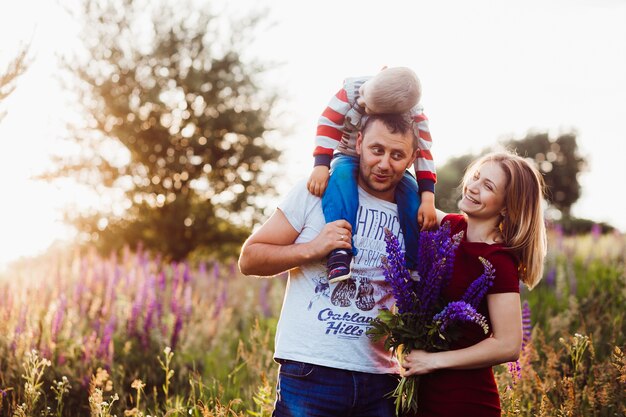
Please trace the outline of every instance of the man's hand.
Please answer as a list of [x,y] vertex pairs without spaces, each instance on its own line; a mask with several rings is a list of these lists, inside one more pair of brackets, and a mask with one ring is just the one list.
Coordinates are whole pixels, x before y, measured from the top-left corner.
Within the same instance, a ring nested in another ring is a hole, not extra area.
[[345,220],[338,220],[327,224],[326,224],[318,236],[307,244],[311,247],[312,251],[311,258],[316,259],[326,257],[333,249],[343,249],[350,250],[352,249],[351,236],[351,224]]
[[421,196],[421,202],[420,206],[418,210],[417,220],[419,225],[421,226],[420,231],[427,231],[432,229],[436,227],[437,223],[437,216],[434,201],[434,195],[432,192],[424,191]]
[[318,197],[322,197],[324,193],[328,183],[329,175],[329,167],[323,165],[315,166],[309,179],[307,183],[307,187],[310,193]]

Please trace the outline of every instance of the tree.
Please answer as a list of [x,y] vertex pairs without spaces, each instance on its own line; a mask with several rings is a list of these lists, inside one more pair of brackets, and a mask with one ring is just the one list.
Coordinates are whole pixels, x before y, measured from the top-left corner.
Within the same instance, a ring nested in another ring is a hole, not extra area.
[[458,205],[461,195],[460,183],[467,167],[476,157],[474,154],[468,154],[457,157],[450,158],[443,166],[437,168],[436,201],[436,207],[445,212],[458,212]]
[[267,68],[256,61],[247,61],[242,56],[262,15],[257,13],[239,21],[228,22],[211,14],[206,7],[194,7],[191,3],[130,0],[86,0],[79,17],[84,19],[83,38],[86,54],[67,57],[62,61],[76,81],[77,102],[86,118],[84,126],[71,125],[72,139],[82,151],[69,160],[66,154],[55,158],[59,168],[45,177],[49,179],[71,177],[101,194],[121,189],[125,191],[125,211],[115,207],[101,207],[91,212],[69,217],[88,241],[95,242],[105,253],[126,244],[145,246],[173,259],[182,259],[199,246],[214,251],[234,252],[249,232],[249,228],[257,216],[258,197],[270,193],[273,189],[261,170],[267,162],[276,160],[280,153],[267,141],[268,121],[276,94],[261,91],[255,77]]
[[[579,154],[575,132],[562,134],[555,138],[550,138],[547,133],[529,134],[524,139],[509,139],[504,141],[498,146],[485,149],[481,154],[482,155],[501,147],[514,151],[521,156],[531,158],[543,176],[546,184],[547,193],[546,200],[565,217],[570,217],[571,207],[580,197],[581,189],[578,179],[580,173],[586,168],[586,159]],[[461,194],[459,187],[462,176],[470,162],[475,159],[475,155],[468,154],[453,158],[437,169],[438,181],[436,187],[437,199],[437,206],[444,211],[457,211],[457,204]]]
[[524,138],[519,140],[509,140],[504,143],[506,147],[514,150],[520,155],[533,159],[537,167],[543,175],[547,189],[547,200],[555,208],[559,210],[564,217],[570,217],[571,207],[579,198],[581,194],[581,187],[579,181],[579,176],[586,166],[586,159],[579,154],[575,131],[562,134],[555,138],[550,138],[547,133],[529,134]]
[[[16,81],[26,70],[28,66],[28,46],[23,46],[18,51],[16,56],[9,62],[4,71],[0,72],[0,103],[6,99],[16,88]],[[6,115],[6,111],[0,111],[0,122]]]

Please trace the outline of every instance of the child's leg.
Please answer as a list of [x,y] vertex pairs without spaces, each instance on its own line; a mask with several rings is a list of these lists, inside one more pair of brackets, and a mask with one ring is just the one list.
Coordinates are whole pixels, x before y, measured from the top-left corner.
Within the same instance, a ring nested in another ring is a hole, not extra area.
[[417,215],[421,200],[419,194],[418,185],[415,178],[407,170],[395,191],[395,197],[397,205],[400,224],[404,235],[405,251],[405,260],[407,268],[413,270],[417,269],[418,261],[419,226],[417,220]]
[[[328,184],[322,199],[322,207],[326,222],[344,219],[350,223],[354,232],[358,207],[358,187],[357,183],[358,163],[358,158],[339,154],[334,156],[331,165],[331,173]],[[329,269],[329,281],[333,282],[349,278],[350,274],[349,266],[352,258],[357,252],[352,238],[352,251],[336,250],[332,251],[328,259],[327,265]]]

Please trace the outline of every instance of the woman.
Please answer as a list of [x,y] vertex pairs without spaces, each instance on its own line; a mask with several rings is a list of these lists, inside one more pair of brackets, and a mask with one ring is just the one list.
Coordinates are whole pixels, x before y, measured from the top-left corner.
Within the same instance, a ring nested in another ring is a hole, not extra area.
[[502,152],[487,155],[475,161],[467,170],[462,182],[463,194],[458,207],[464,214],[449,214],[438,212],[438,223],[450,221],[452,234],[465,232],[456,254],[452,278],[443,295],[446,301],[459,300],[472,281],[482,274],[484,268],[478,257],[486,258],[495,268],[496,276],[493,284],[478,310],[487,318],[491,334],[485,335],[479,326],[467,325],[461,338],[450,351],[430,353],[423,351],[412,351],[402,359],[403,376],[420,375],[418,416],[501,416],[499,396],[491,367],[497,364],[517,360],[521,346],[522,332],[519,280],[532,289],[541,278],[546,250],[546,237],[542,207],[543,195],[543,179],[536,169],[524,159],[511,153]]

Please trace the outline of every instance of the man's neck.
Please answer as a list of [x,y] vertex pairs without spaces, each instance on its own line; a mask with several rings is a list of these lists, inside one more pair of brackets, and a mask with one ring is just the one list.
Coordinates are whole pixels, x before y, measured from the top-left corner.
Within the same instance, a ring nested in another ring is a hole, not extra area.
[[369,189],[368,187],[362,185],[361,180],[358,183],[358,188],[364,192],[375,198],[391,203],[396,204],[395,199],[395,187],[393,190],[381,192]]

